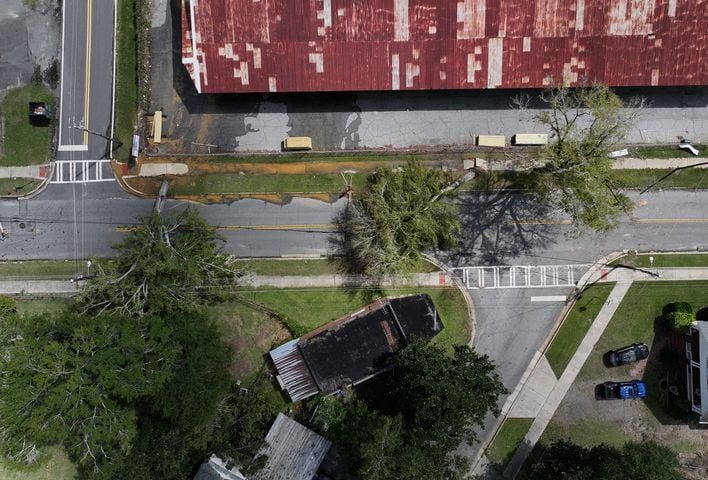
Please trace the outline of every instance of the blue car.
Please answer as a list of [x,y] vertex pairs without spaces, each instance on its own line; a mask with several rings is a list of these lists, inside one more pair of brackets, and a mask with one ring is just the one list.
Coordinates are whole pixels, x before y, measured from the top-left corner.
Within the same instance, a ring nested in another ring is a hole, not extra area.
[[633,381],[617,382],[608,381],[603,384],[604,395],[605,399],[617,399],[644,398],[646,395],[646,386],[645,382],[638,380],[631,380]]

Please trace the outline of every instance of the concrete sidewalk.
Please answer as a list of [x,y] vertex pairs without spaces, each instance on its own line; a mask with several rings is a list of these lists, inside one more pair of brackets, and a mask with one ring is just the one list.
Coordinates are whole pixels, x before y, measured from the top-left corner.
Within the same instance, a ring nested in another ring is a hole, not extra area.
[[[579,284],[585,286],[595,283],[617,282],[584,338],[559,379],[556,378],[543,352],[539,352],[530,365],[520,384],[510,398],[510,405],[504,405],[503,412],[506,418],[534,418],[533,423],[504,472],[504,478],[514,479],[533,449],[598,341],[634,281],[675,281],[708,280],[708,268],[667,268],[647,270],[605,267],[591,269]],[[474,473],[483,475],[487,462],[480,458],[475,466]]]
[[[651,169],[671,169],[681,167],[685,167],[701,163],[707,163],[694,168],[708,168],[708,158],[702,157],[658,158],[650,158],[648,159],[629,157],[618,158],[613,160],[612,168],[620,170]],[[481,164],[479,162],[476,166],[481,167],[487,170],[498,171],[519,170],[518,160],[501,160],[489,161],[483,160]],[[470,168],[475,165],[473,161],[469,160],[467,164]],[[534,166],[543,166],[541,162],[532,164]]]
[[45,179],[49,170],[49,165],[31,165],[33,166],[11,167],[0,167],[0,178],[26,178]]

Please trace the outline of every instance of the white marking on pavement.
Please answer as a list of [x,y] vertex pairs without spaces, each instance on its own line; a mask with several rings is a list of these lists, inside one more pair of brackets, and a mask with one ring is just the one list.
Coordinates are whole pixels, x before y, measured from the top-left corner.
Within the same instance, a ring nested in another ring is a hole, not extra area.
[[566,301],[566,297],[564,296],[532,296],[531,298],[531,302],[564,302]]
[[58,151],[87,151],[88,149],[88,145],[59,145],[58,147]]

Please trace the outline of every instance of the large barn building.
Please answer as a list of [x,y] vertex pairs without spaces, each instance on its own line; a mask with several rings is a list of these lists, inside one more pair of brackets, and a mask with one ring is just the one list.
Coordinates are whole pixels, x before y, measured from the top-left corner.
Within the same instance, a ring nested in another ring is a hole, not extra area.
[[667,86],[708,84],[708,0],[182,0],[182,59],[199,93],[421,90],[516,88],[540,88],[561,80],[573,86],[586,81],[600,81],[612,86]]

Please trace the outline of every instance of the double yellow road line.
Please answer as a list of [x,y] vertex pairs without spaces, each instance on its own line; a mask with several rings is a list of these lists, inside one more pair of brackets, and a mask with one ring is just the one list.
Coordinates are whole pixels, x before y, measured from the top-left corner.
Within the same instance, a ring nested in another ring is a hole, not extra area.
[[[291,224],[289,225],[233,225],[219,226],[215,227],[217,231],[245,231],[249,230],[272,231],[287,231],[310,230],[335,230],[340,226],[336,224]],[[114,231],[124,233],[130,231],[138,227],[117,227]]]

